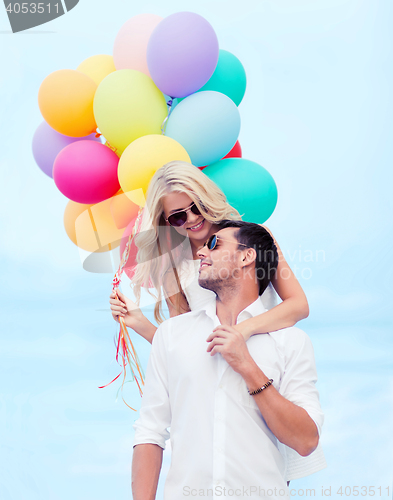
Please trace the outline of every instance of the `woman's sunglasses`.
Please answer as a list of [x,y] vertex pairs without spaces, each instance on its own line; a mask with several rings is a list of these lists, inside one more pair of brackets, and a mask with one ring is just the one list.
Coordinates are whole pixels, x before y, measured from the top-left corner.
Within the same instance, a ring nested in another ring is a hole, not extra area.
[[236,241],[232,240],[225,239],[220,237],[215,234],[209,238],[199,250],[200,250],[206,246],[211,251],[215,249],[217,244],[217,241],[220,240],[228,242],[233,242],[238,244],[239,245],[243,246],[248,247],[248,245],[242,244]]
[[187,215],[190,210],[194,215],[201,215],[201,214],[198,208],[195,204],[196,203],[192,203],[188,208],[175,212],[170,215],[169,215],[167,219],[165,219],[170,225],[176,227],[180,227],[182,226],[186,223],[187,219]]

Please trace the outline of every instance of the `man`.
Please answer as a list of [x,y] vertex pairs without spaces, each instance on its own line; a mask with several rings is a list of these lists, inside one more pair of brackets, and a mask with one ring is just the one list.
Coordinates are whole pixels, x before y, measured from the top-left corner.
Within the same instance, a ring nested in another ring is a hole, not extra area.
[[216,298],[204,310],[187,313],[164,322],[156,332],[149,361],[140,418],[136,423],[132,476],[133,500],[154,500],[165,442],[169,437],[169,426],[172,449],[171,464],[165,487],[165,500],[175,500],[196,497],[286,498],[288,494],[285,478],[285,444],[305,457],[316,448],[323,419],[315,386],[316,370],[311,342],[305,333],[295,327],[252,337],[247,341],[231,326],[222,326],[210,334],[220,324],[231,325],[264,311],[260,297],[277,268],[277,250],[269,233],[259,225],[237,221],[227,221],[216,234],[197,252],[200,258],[199,285],[215,292]]

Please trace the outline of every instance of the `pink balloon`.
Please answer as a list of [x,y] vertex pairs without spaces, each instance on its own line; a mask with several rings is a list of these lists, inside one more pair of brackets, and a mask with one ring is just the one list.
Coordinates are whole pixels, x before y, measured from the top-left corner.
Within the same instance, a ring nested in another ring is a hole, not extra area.
[[[124,266],[123,271],[125,272],[129,279],[133,279],[135,272],[135,268],[137,264],[136,257],[138,252],[138,248],[136,246],[134,241],[132,241],[131,244],[129,256]],[[122,258],[128,239],[134,228],[136,220],[136,218],[133,218],[126,228],[123,234],[120,244],[120,259]]]
[[66,146],[74,142],[82,140],[92,140],[101,143],[100,139],[95,137],[95,133],[90,134],[89,136],[81,137],[68,137],[57,132],[53,129],[44,121],[40,125],[37,129],[34,135],[32,145],[33,155],[36,162],[39,167],[44,173],[50,177],[54,176],[52,173],[54,161],[59,152]]
[[113,151],[106,146],[96,142],[83,140],[70,144],[60,151],[55,160],[53,170],[53,175],[54,181],[59,190],[68,198],[73,201],[84,204],[93,204],[98,203],[113,196],[120,188],[117,175],[117,170],[119,158]]
[[115,39],[113,51],[113,55],[115,66],[117,70],[124,69],[133,69],[144,73],[150,77],[146,57],[147,45],[151,34],[156,27],[164,18],[153,14],[141,14],[131,18],[122,26]]
[[[123,270],[130,280],[133,280],[135,273],[137,263],[136,259],[138,251],[138,249],[133,239],[130,248],[129,256],[124,266]],[[130,234],[133,232],[136,221],[136,217],[131,220],[131,221],[126,228],[123,234],[120,244],[120,259],[122,258],[126,245],[129,239]],[[149,288],[154,288],[153,282],[149,278]],[[141,228],[141,219],[137,229],[137,235]]]

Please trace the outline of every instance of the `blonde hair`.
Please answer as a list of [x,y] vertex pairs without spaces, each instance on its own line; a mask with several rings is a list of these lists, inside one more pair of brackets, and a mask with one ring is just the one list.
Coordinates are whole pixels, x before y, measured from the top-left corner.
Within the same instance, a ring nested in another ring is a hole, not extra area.
[[[146,289],[156,300],[154,316],[158,324],[163,321],[161,305],[163,277],[172,269],[180,292],[184,294],[180,282],[177,270],[183,259],[187,257],[187,252],[190,246],[186,244],[187,237],[181,235],[164,220],[162,198],[172,192],[186,193],[192,200],[198,208],[202,216],[211,223],[216,224],[226,219],[235,220],[241,220],[241,216],[236,209],[229,205],[224,194],[216,184],[195,166],[183,161],[173,161],[158,169],[149,185],[140,230],[135,239],[135,243],[138,249],[136,270],[131,283],[138,303],[140,303],[141,289]],[[149,281],[153,284],[156,291],[156,296],[149,291]],[[179,300],[176,307],[179,313]]]

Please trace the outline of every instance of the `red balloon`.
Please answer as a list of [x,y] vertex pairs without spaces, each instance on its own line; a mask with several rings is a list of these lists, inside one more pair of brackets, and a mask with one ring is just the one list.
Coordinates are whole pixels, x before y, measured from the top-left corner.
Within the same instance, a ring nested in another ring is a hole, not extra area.
[[[221,159],[229,158],[233,158],[235,157],[237,158],[241,158],[242,156],[242,150],[239,141],[236,142],[236,143],[229,153]],[[202,167],[197,167],[201,170],[202,170],[207,167],[205,166],[200,166]]]
[[242,156],[242,150],[239,142],[238,140],[232,149],[227,155],[223,157],[223,159],[228,158],[234,158],[232,157],[241,158]]
[[[130,253],[128,258],[123,269],[127,276],[132,280],[135,272],[136,260],[138,249],[135,244],[133,239],[131,243]],[[133,231],[136,220],[136,218],[133,218],[126,228],[121,239],[120,246],[120,259],[124,252],[129,236]]]
[[[134,276],[137,263],[136,259],[138,250],[133,238],[131,245],[129,256],[124,266],[123,270],[130,280],[132,280]],[[124,251],[130,235],[133,231],[137,218],[135,217],[128,225],[125,230],[121,239],[120,246],[120,258],[122,258]],[[154,288],[154,287],[150,279],[149,282],[149,288]],[[139,232],[141,224],[141,219],[138,226],[137,232]]]

